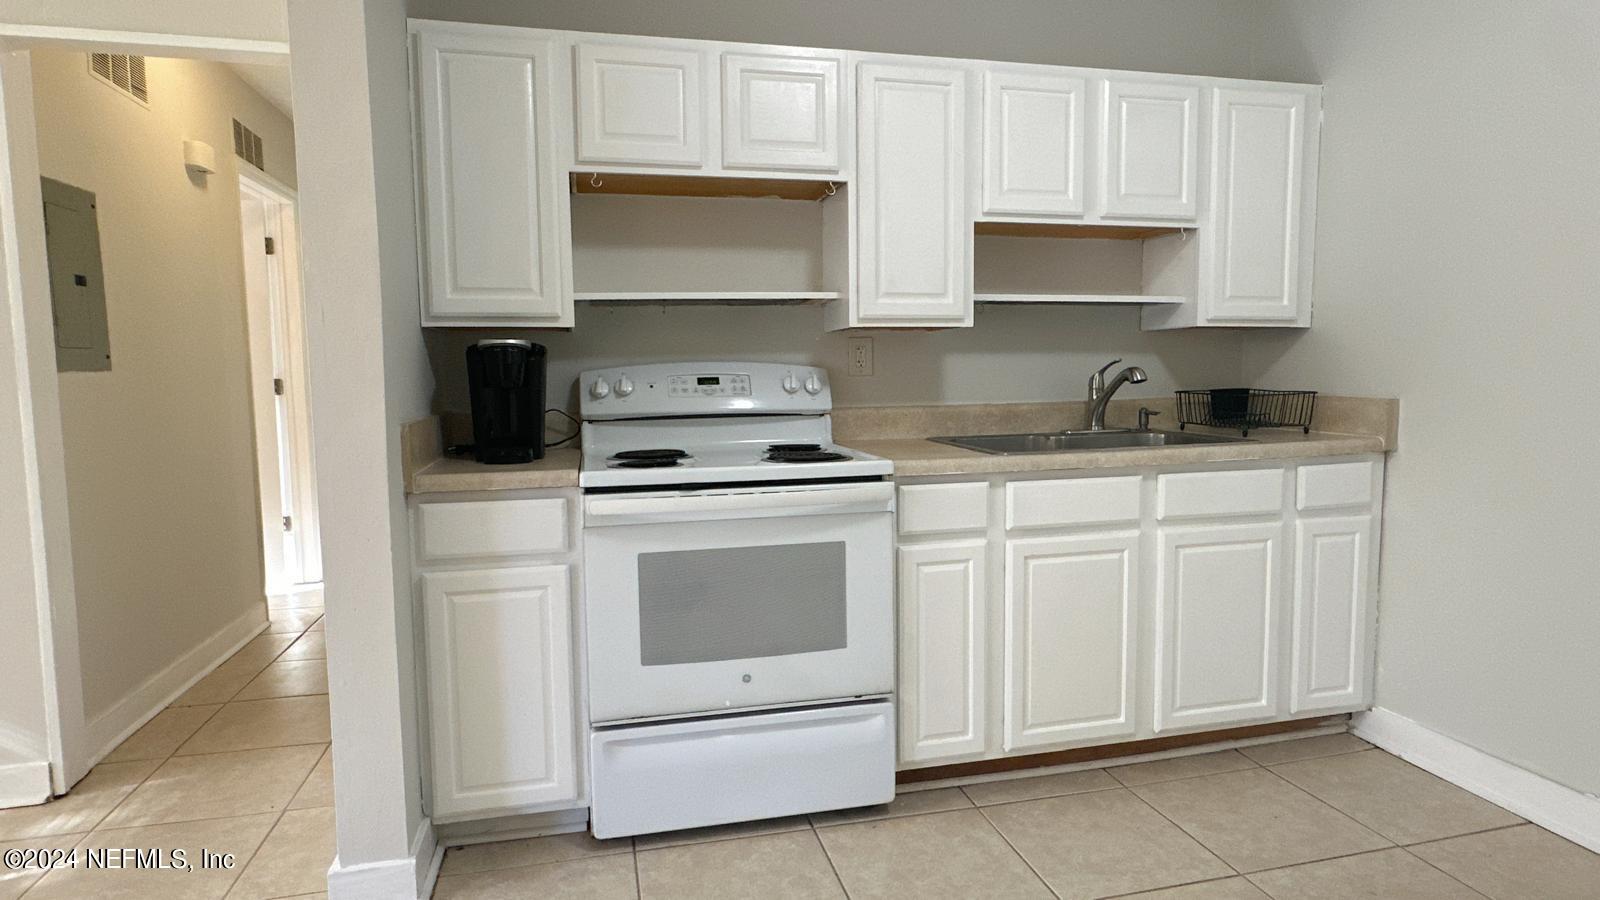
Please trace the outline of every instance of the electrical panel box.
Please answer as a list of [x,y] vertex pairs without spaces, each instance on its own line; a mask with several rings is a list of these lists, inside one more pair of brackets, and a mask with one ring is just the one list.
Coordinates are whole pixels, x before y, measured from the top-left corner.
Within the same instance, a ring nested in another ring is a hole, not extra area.
[[111,367],[108,324],[94,193],[48,178],[42,178],[42,182],[49,278],[52,301],[58,371],[108,371]]

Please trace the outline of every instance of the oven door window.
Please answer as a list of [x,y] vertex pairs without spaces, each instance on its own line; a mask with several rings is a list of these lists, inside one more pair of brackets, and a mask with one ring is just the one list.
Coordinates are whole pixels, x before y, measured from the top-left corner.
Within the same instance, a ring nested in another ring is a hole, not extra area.
[[638,555],[638,579],[641,663],[645,667],[779,656],[841,649],[847,646],[846,546],[842,541],[647,553]]

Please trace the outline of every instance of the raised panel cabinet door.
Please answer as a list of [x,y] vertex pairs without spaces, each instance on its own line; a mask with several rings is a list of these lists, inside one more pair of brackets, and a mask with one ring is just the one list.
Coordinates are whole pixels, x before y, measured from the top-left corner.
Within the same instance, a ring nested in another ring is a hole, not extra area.
[[1297,712],[1359,708],[1369,703],[1371,571],[1373,516],[1365,515],[1303,519],[1296,523],[1296,563],[1294,595],[1291,712]]
[[1220,89],[1215,92],[1212,137],[1212,238],[1215,242],[1212,286],[1208,313],[1211,318],[1258,320],[1296,320],[1300,312],[1301,209],[1304,181],[1303,165],[1308,98],[1305,93]]
[[900,761],[915,762],[979,753],[985,749],[985,540],[968,540],[899,548],[900,641],[899,645]]
[[578,161],[617,164],[656,164],[677,167],[702,167],[705,163],[702,52],[694,50],[619,44],[579,43],[576,48],[577,109],[578,129],[577,156]]
[[423,325],[510,324],[571,325],[571,301],[563,289],[557,198],[564,187],[553,166],[554,115],[551,88],[556,50],[547,40],[423,30],[417,36],[418,112],[420,116],[425,285]]
[[722,59],[722,104],[723,164],[730,168],[836,171],[840,168],[840,87],[843,62],[840,56],[728,53]]
[[863,64],[858,72],[858,209],[859,241],[858,318],[878,324],[966,323],[972,312],[969,259],[972,228],[966,204],[965,119],[966,73],[955,69]]
[[1005,746],[1007,750],[1088,739],[1131,736],[1136,731],[1135,676],[1135,607],[1137,595],[1139,531],[1007,541],[1006,582],[1006,621]]
[[436,817],[553,804],[577,798],[577,783],[568,565],[423,574],[432,737],[433,813]]
[[1197,165],[1201,92],[1198,85],[1114,78],[1106,80],[1104,92],[1101,165],[1103,170],[1102,215],[1109,217],[1191,219],[1197,215]]
[[984,155],[983,206],[985,213],[1056,216],[1081,216],[1085,211],[1084,176],[1085,115],[1087,84],[1084,78],[992,71],[985,73],[984,100]]
[[1226,525],[1164,526],[1160,529],[1157,596],[1155,729],[1159,732],[1176,728],[1246,722],[1274,717],[1278,712],[1281,545],[1284,525],[1274,522]]

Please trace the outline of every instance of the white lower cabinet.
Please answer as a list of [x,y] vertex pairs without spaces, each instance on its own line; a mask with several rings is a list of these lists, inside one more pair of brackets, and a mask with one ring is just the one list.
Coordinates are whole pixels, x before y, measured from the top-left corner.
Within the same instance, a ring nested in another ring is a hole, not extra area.
[[1094,738],[1130,737],[1135,733],[1135,634],[1140,532],[1123,531],[1114,533],[1008,540],[1006,547],[1006,652],[1004,749],[1008,750]]
[[1155,731],[1202,725],[1227,725],[1270,718],[1277,713],[1280,640],[1282,522],[1161,526],[1156,597],[1157,622]]
[[1383,458],[1371,455],[1331,459],[1125,470],[1105,474],[995,475],[980,481],[904,480],[900,483],[899,646],[900,764],[908,768],[1022,755],[1360,710],[1370,705]]
[[901,762],[919,762],[983,752],[986,744],[986,617],[985,540],[975,539],[901,547],[899,551],[899,755]]
[[572,666],[570,566],[564,565],[424,573],[422,577],[426,622],[429,694],[432,723],[433,813],[434,817],[556,803],[577,799]]
[[1343,708],[1364,703],[1369,699],[1369,669],[1374,517],[1369,514],[1303,519],[1296,524],[1291,709],[1292,713]]

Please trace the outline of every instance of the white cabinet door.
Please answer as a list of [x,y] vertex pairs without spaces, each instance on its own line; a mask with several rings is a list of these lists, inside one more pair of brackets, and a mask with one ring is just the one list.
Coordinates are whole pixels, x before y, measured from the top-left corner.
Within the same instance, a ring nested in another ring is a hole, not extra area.
[[1302,92],[1251,91],[1220,89],[1215,92],[1213,108],[1211,214],[1212,261],[1208,316],[1213,319],[1296,320],[1301,312],[1301,224],[1308,95]]
[[556,804],[577,798],[568,565],[431,573],[422,575],[427,637],[427,655],[432,737],[433,816],[442,816]]
[[985,541],[980,539],[903,547],[899,549],[899,755],[902,762],[923,761],[983,752],[985,745]]
[[840,169],[840,93],[842,58],[836,54],[801,54],[798,50],[793,54],[728,53],[722,58],[722,122],[724,167],[735,168],[834,171]]
[[584,162],[702,167],[705,163],[702,58],[700,50],[626,44],[585,43],[576,46],[578,161]]
[[984,156],[983,207],[986,214],[1077,216],[1085,213],[1084,184],[1085,115],[1087,84],[1084,78],[992,71],[985,73],[984,100]]
[[966,201],[966,73],[957,69],[868,64],[859,68],[858,141],[859,288],[856,308],[861,324],[894,325],[966,324],[971,319],[970,256],[972,227]]
[[1281,522],[1160,527],[1158,560],[1155,730],[1232,724],[1275,717],[1278,713],[1278,686],[1282,526]]
[[1006,581],[1006,619],[1005,746],[1007,750],[1088,739],[1132,736],[1136,731],[1135,672],[1135,606],[1138,589],[1139,531],[1007,541]]
[[1198,85],[1179,82],[1110,78],[1105,84],[1103,100],[1101,214],[1108,217],[1192,219],[1196,216],[1198,133],[1201,93]]
[[564,188],[551,160],[555,129],[552,94],[555,49],[548,40],[424,30],[417,35],[418,114],[420,118],[425,286],[422,324],[571,326],[571,300],[563,289],[557,198]]
[[1301,519],[1296,525],[1296,543],[1291,712],[1299,712],[1358,708],[1369,704],[1371,570],[1373,518],[1369,513],[1353,516]]

